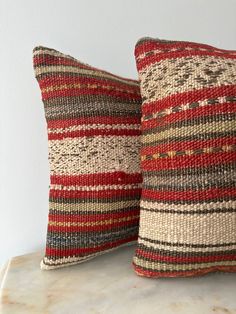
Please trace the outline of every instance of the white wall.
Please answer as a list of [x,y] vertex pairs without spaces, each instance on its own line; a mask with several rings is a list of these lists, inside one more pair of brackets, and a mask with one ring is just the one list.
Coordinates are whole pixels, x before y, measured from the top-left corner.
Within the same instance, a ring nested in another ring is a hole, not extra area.
[[0,52],[1,67],[0,76],[1,107],[0,118],[0,265],[11,256],[22,254],[43,248],[45,241],[48,208],[47,203],[49,176],[47,157],[47,139],[43,108],[40,98],[40,93],[32,69],[32,50],[35,45],[43,45],[60,50],[93,65],[124,76],[137,77],[133,55],[134,44],[141,36],[151,36],[168,39],[176,39],[203,42],[227,49],[236,49],[236,0],[99,0],[58,0],[54,1],[46,0],[35,1],[31,0],[0,0],[0,37],[1,41]]

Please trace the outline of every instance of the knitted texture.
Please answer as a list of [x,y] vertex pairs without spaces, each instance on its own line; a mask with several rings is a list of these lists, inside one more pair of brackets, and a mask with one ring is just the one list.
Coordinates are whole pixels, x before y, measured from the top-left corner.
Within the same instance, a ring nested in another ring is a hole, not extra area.
[[193,276],[216,271],[236,271],[236,128],[236,52],[219,49],[206,45],[187,42],[167,41],[148,38],[144,38],[137,43],[135,51],[137,67],[141,83],[142,107],[142,133],[141,166],[143,173],[143,187],[141,201],[140,226],[138,244],[134,261],[135,270],[140,276],[155,277],[170,277]]
[[138,81],[122,78],[82,63],[71,57],[55,50],[43,47],[35,47],[33,54],[33,59],[35,74],[41,90],[48,130],[50,174],[49,213],[46,253],[41,265],[41,269],[50,269],[78,263],[89,259],[120,246],[136,240],[138,235],[139,210],[142,178],[140,172],[139,160],[141,111],[141,99]]

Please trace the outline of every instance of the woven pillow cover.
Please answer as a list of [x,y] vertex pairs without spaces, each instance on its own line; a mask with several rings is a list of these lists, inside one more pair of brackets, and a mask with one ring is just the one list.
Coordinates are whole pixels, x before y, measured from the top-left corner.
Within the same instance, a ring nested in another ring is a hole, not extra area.
[[52,269],[81,262],[118,247],[136,240],[138,235],[139,207],[142,177],[140,173],[139,156],[140,141],[141,99],[139,85],[137,81],[126,79],[92,67],[55,50],[43,47],[36,47],[33,52],[33,61],[35,74],[41,90],[47,124],[49,148],[50,178],[49,207],[49,215],[46,250],[46,254],[41,264],[41,269]]
[[236,79],[236,52],[219,49],[207,45],[188,42],[168,41],[149,38],[143,38],[136,45],[135,52],[137,67],[141,83],[142,107],[142,133],[141,166],[143,173],[143,187],[141,199],[140,225],[138,245],[134,259],[135,270],[140,276],[155,277],[193,276],[216,271],[236,271]]

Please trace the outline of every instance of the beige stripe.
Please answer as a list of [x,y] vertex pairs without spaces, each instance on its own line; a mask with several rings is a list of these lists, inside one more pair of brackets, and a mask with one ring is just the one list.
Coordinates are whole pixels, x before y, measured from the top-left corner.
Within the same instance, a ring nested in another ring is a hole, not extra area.
[[232,208],[236,208],[236,201],[213,202],[209,203],[204,203],[184,204],[169,204],[158,202],[150,202],[142,200],[140,205],[142,209],[143,208],[157,210],[168,210],[183,211],[187,211],[191,212],[193,210],[211,210],[221,208],[229,209]]
[[91,203],[89,202],[73,204],[75,203],[62,203],[50,202],[49,204],[50,210],[66,211],[71,212],[75,211],[84,212],[89,212],[100,211],[101,213],[107,211],[111,211],[129,208],[130,207],[139,207],[139,200],[126,200],[128,201],[112,202],[105,203],[95,202]]
[[101,129],[110,130],[118,130],[122,129],[127,130],[138,130],[140,129],[140,125],[136,124],[127,125],[127,124],[108,125],[106,124],[85,124],[83,125],[75,125],[65,128],[48,128],[48,132],[49,134],[53,133],[58,134],[67,132],[71,132],[81,130],[97,130]]
[[114,190],[127,190],[132,189],[141,188],[142,185],[140,184],[132,184],[114,185],[105,185],[87,186],[81,186],[75,185],[65,186],[61,185],[51,184],[50,187],[50,189],[54,190],[58,190],[63,191],[61,190],[72,191],[95,191]]
[[228,58],[209,56],[184,56],[179,58],[162,60],[153,64],[147,66],[139,71],[139,76],[141,80],[141,94],[145,99],[144,103],[148,103],[157,100],[162,99],[174,94],[184,93],[188,91],[199,90],[203,88],[216,87],[235,84],[235,60]]
[[60,226],[65,227],[80,226],[84,227],[94,226],[98,226],[109,225],[115,223],[130,221],[139,218],[139,215],[134,215],[136,216],[130,216],[117,219],[110,219],[98,221],[78,222],[66,222],[50,221],[49,219],[48,225],[51,226]]
[[142,137],[142,142],[145,143],[149,143],[154,142],[159,140],[168,139],[174,137],[181,138],[179,137],[192,136],[198,134],[221,132],[223,132],[232,131],[236,129],[236,124],[234,120],[230,121],[224,121],[208,123],[179,128],[173,128],[166,130],[162,132],[156,132],[152,134],[144,135]]
[[51,173],[53,175],[73,175],[95,173],[113,172],[118,171],[123,171],[126,173],[140,173],[139,160],[140,136],[97,136],[93,137],[65,138],[61,140],[49,140],[49,158]]
[[160,263],[152,261],[152,262],[143,260],[138,258],[139,257],[134,257],[134,261],[136,265],[143,267],[149,268],[154,270],[171,271],[178,271],[185,270],[183,271],[201,269],[214,266],[236,266],[236,261],[221,261],[209,263],[205,263],[187,264],[178,264],[164,263]]
[[221,244],[225,243],[236,242],[236,213],[214,213],[211,215],[178,215],[167,213],[141,211],[140,218],[140,226],[139,235],[144,238],[166,242],[175,243],[198,244]]
[[[105,73],[101,71],[97,70],[91,70],[75,67],[77,66],[70,66],[60,65],[58,66],[52,66],[36,67],[35,70],[35,75],[38,76],[45,73],[54,73],[61,72],[65,73],[69,72],[70,73],[74,73],[90,75],[104,78],[111,79],[130,85],[135,86],[139,86],[138,82],[129,81],[129,80],[114,76],[111,74]],[[79,62],[78,65],[79,67]]]
[[214,247],[209,247],[203,248],[205,247],[200,248],[192,247],[180,246],[180,247],[168,245],[169,244],[158,244],[152,243],[148,241],[141,239],[139,239],[138,242],[139,243],[144,245],[149,248],[159,250],[164,250],[171,251],[188,253],[193,252],[214,252],[232,250],[236,250],[236,244],[234,245]]

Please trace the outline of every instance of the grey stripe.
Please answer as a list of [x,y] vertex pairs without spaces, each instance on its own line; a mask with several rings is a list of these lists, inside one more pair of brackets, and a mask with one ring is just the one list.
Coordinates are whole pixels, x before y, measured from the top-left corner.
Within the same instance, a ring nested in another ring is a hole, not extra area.
[[[102,210],[97,210],[90,212],[89,211],[85,212],[86,211],[81,212],[78,208],[78,210],[73,210],[73,212],[67,210],[67,211],[62,210],[50,209],[50,214],[55,215],[62,215],[66,216],[75,215],[82,215],[80,214],[86,215],[86,213],[89,214],[93,215],[100,214],[109,214],[121,212],[127,212],[139,209],[139,204],[137,201],[137,205],[132,207],[123,207],[113,210],[108,210],[100,211]],[[94,202],[93,203],[94,205]],[[111,206],[112,208],[112,205]]]
[[100,232],[96,231],[96,233],[92,232],[76,233],[70,233],[69,238],[67,233],[59,232],[61,233],[48,232],[47,239],[47,247],[53,247],[57,248],[58,246],[63,249],[66,248],[76,248],[95,247],[103,244],[112,242],[134,236],[138,235],[138,225],[134,226],[126,227],[123,229],[116,229],[113,231],[108,231]]
[[120,102],[113,100],[115,99],[107,98],[105,102],[103,98],[97,97],[96,103],[91,97],[80,99],[80,97],[75,97],[71,98],[64,98],[56,99],[56,101],[45,104],[45,115],[48,120],[62,118],[88,117],[97,115],[102,116],[110,115],[119,116],[123,116],[125,115],[139,117],[141,118],[140,104],[132,102],[132,104],[124,101]]
[[186,189],[200,189],[208,187],[225,186],[235,186],[236,182],[236,164],[235,166],[222,172],[217,169],[216,172],[210,173],[200,173],[187,175],[171,176],[167,176],[160,174],[149,176],[144,176],[143,181],[143,185],[152,187],[154,186],[158,186],[164,189],[175,189],[177,190],[181,188]]
[[140,100],[129,99],[125,98],[121,100],[116,100],[115,98],[108,95],[94,95],[88,94],[90,95],[81,95],[69,97],[57,97],[48,99],[43,101],[45,107],[52,107],[56,106],[60,107],[61,105],[66,103],[67,105],[74,106],[81,106],[82,109],[86,111],[86,110],[89,106],[89,108],[94,107],[101,104],[105,106],[106,109],[108,105],[109,106],[116,107],[116,105],[120,105],[129,104],[131,108],[136,109],[140,112],[141,112],[140,104]]

